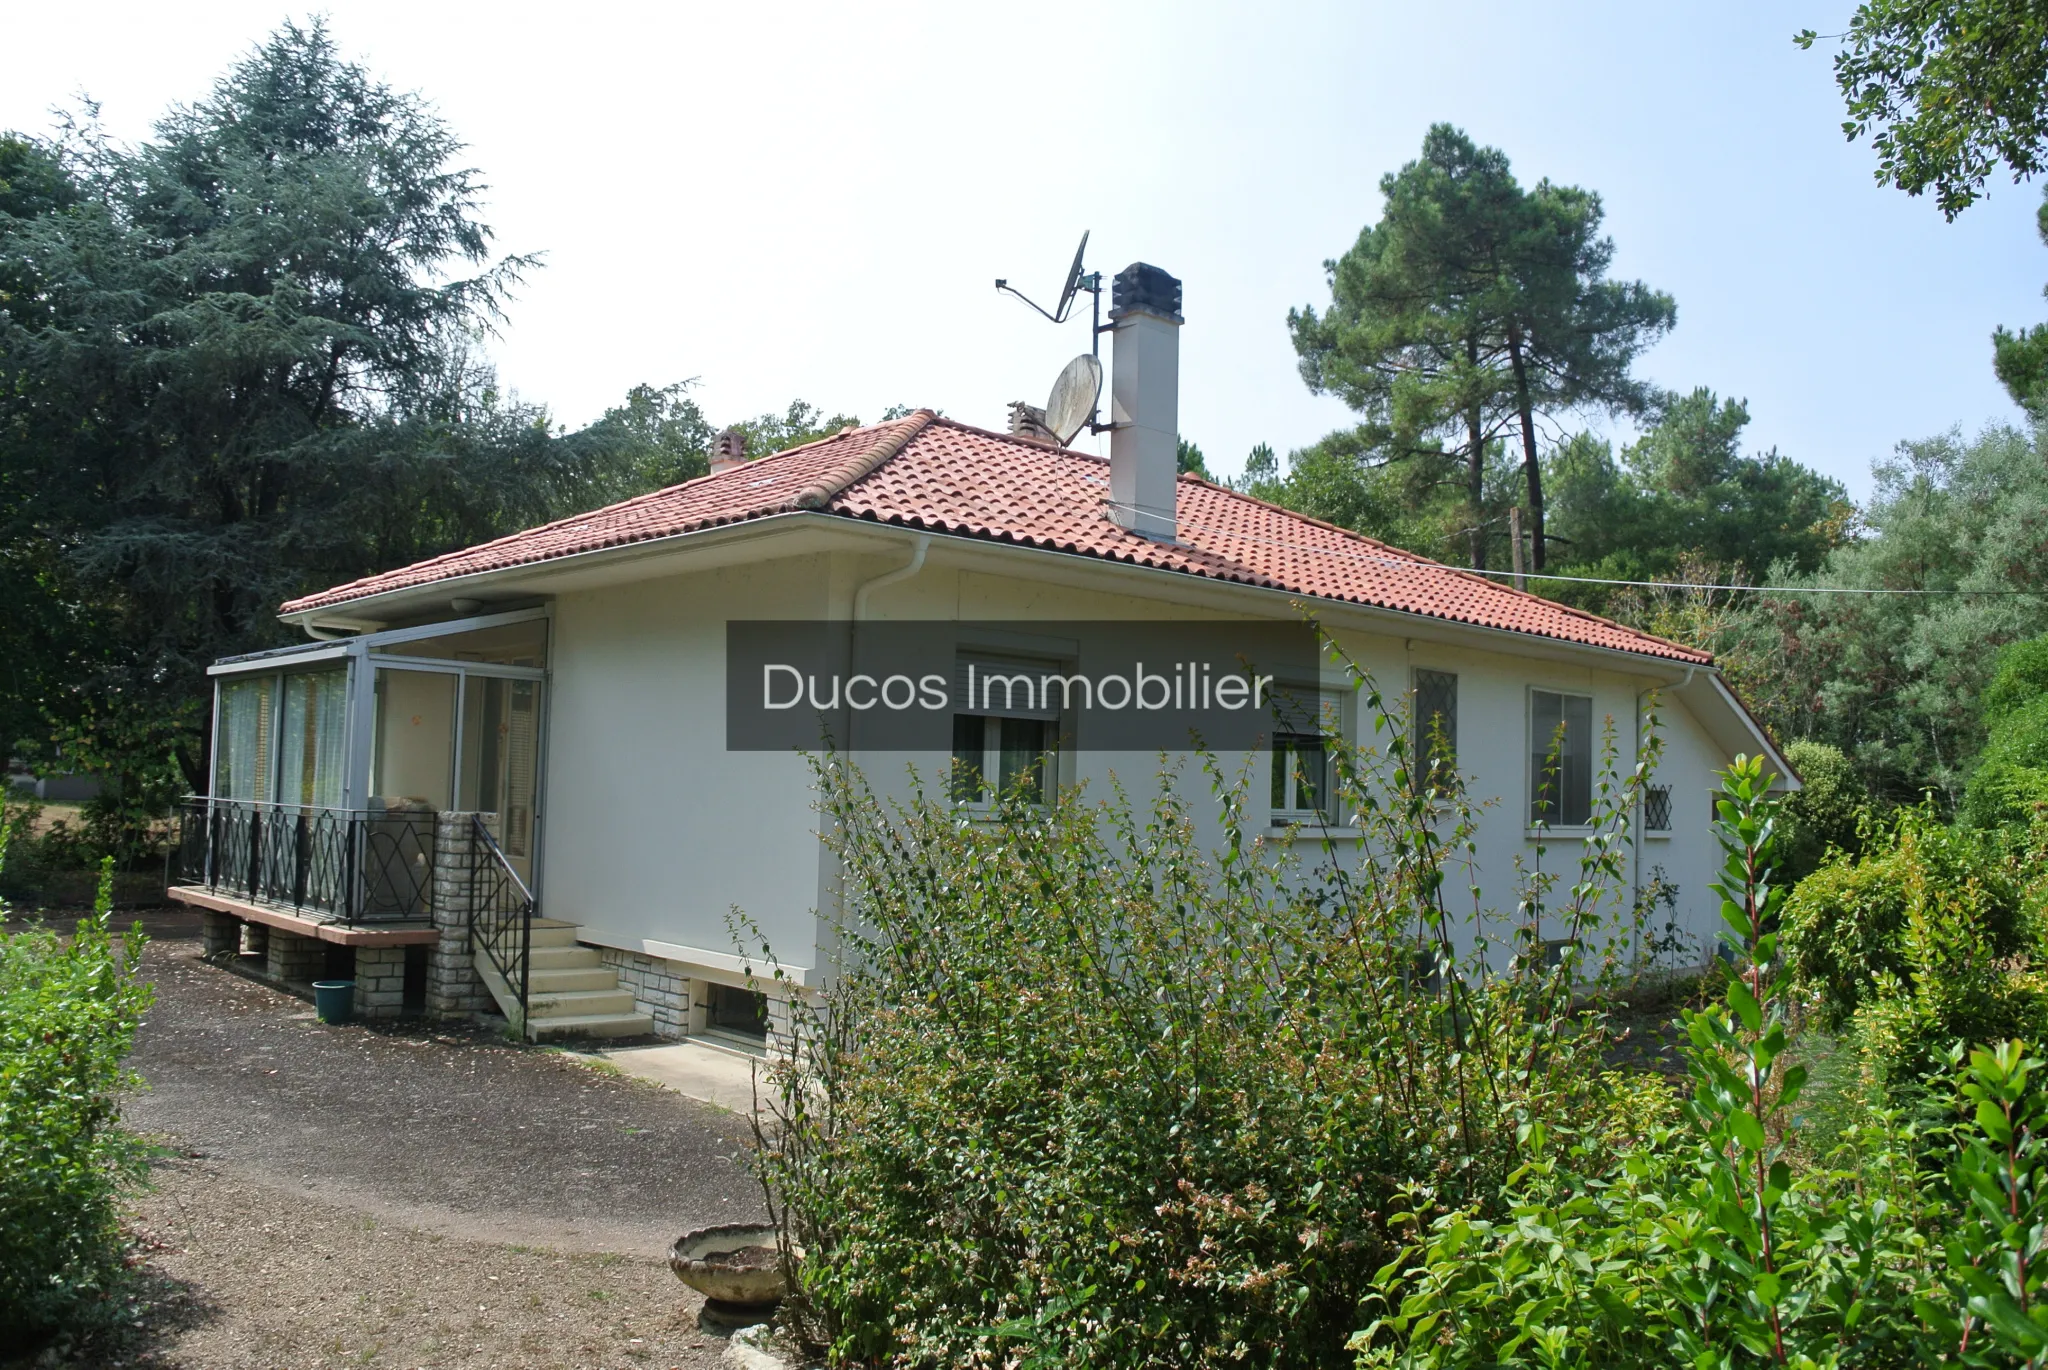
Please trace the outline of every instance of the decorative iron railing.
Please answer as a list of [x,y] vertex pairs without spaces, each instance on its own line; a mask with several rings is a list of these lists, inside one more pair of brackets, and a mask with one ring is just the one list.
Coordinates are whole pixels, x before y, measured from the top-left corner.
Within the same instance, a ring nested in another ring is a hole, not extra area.
[[179,867],[181,882],[325,920],[352,923],[416,920],[430,918],[435,815],[427,810],[350,810],[193,796],[183,801],[180,816]]
[[529,1001],[532,925],[535,915],[535,898],[508,859],[481,815],[471,815],[472,830],[469,898],[471,944],[485,955],[517,1002],[518,1020],[512,1027],[526,1036]]

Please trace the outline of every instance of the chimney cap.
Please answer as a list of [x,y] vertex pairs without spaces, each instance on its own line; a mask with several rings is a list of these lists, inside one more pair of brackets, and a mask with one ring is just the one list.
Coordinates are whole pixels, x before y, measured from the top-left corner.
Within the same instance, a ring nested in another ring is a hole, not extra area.
[[717,473],[734,468],[746,462],[745,435],[736,429],[728,427],[717,435],[713,443],[709,465],[712,472]]
[[1129,265],[1114,278],[1112,293],[1112,319],[1118,318],[1134,309],[1161,315],[1176,323],[1184,322],[1182,314],[1182,282],[1161,268],[1140,262]]

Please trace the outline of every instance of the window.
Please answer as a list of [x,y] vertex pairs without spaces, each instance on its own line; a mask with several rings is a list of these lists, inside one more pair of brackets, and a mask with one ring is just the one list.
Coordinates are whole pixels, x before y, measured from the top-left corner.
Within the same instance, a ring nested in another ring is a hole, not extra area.
[[1275,824],[1335,822],[1329,737],[1342,736],[1341,698],[1326,698],[1318,684],[1282,682],[1275,684],[1271,695],[1275,724],[1271,760],[1271,802]]
[[706,1006],[708,1027],[759,1039],[765,1039],[769,1020],[767,996],[763,993],[709,981]]
[[1433,765],[1437,769],[1436,785],[1448,786],[1455,779],[1457,720],[1457,676],[1452,673],[1430,670],[1417,670],[1414,674],[1414,688],[1412,704],[1414,772],[1418,785],[1429,783]]
[[986,804],[1015,791],[1029,803],[1045,802],[1045,757],[1053,745],[1052,724],[1049,720],[958,714],[954,716],[953,751],[953,798],[960,802]]
[[1057,663],[963,653],[957,659],[954,698],[965,706],[953,718],[953,753],[952,796],[956,802],[986,805],[1014,793],[1032,804],[1047,801],[1047,759],[1057,747],[1059,710],[1044,677],[1062,674]]
[[1329,772],[1325,741],[1321,734],[1282,733],[1275,736],[1272,753],[1272,805],[1274,821],[1282,823],[1326,820]]
[[1530,824],[1559,828],[1579,828],[1590,824],[1593,762],[1592,700],[1588,697],[1534,689],[1530,693]]
[[1644,830],[1653,833],[1669,833],[1672,827],[1671,817],[1672,787],[1652,785],[1644,790]]
[[223,684],[219,690],[217,755],[213,784],[216,797],[241,800],[267,800],[271,798],[271,772],[274,676],[246,678]]

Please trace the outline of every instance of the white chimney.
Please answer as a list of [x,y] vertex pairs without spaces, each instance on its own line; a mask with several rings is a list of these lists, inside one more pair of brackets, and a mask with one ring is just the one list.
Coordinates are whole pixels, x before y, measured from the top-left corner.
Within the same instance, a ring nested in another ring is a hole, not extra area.
[[720,432],[715,439],[710,457],[709,468],[711,473],[716,474],[738,467],[747,461],[744,434],[731,427]]
[[1136,262],[1114,277],[1111,316],[1114,347],[1111,387],[1111,519],[1142,536],[1168,542],[1175,541],[1178,425],[1178,336],[1181,322],[1182,282],[1156,267]]

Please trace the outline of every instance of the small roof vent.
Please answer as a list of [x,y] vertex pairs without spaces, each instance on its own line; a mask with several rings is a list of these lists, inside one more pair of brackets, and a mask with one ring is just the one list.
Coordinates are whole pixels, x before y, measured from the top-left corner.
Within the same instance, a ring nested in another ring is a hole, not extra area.
[[1019,399],[1009,404],[1008,430],[1011,435],[1042,441],[1058,441],[1047,422],[1047,411],[1043,408],[1031,405]]
[[727,428],[719,433],[714,441],[710,461],[710,471],[715,474],[736,468],[747,461],[745,449],[745,435],[734,428]]

